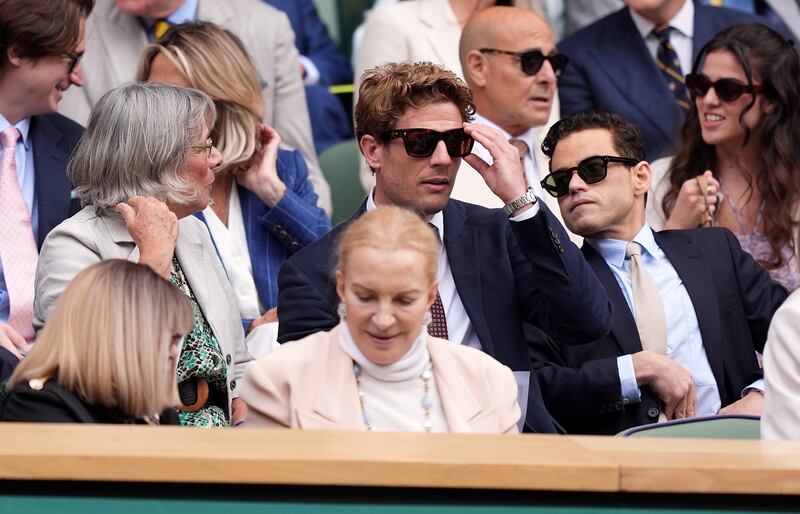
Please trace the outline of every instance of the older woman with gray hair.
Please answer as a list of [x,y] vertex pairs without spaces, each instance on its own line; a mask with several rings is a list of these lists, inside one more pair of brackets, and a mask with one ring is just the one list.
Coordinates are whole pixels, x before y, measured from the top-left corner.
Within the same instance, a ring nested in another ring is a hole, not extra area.
[[37,269],[34,326],[42,327],[71,278],[87,267],[105,259],[125,259],[147,265],[178,287],[191,301],[195,325],[184,341],[177,366],[181,424],[197,426],[227,426],[245,418],[244,405],[238,398],[237,384],[250,357],[246,349],[235,297],[204,225],[191,214],[207,207],[214,169],[222,160],[209,135],[217,114],[209,96],[192,89],[156,84],[128,84],[109,91],[94,107],[84,135],[69,164],[69,174],[85,208],[53,229],[43,244]]

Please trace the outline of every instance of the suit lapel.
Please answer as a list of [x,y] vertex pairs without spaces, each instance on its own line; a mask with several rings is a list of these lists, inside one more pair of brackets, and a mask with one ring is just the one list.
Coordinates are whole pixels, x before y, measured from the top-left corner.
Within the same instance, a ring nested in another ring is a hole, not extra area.
[[31,119],[31,139],[33,147],[35,196],[38,215],[38,228],[37,247],[40,248],[47,233],[69,216],[71,186],[65,172],[69,156],[67,151],[61,145],[62,135],[46,117],[37,116]]
[[328,339],[320,342],[322,347],[327,347],[327,358],[317,360],[318,368],[314,374],[317,378],[315,400],[310,408],[298,407],[297,411],[298,421],[302,429],[332,430],[336,429],[363,430],[362,415],[358,401],[358,393],[352,367],[352,361],[342,349],[339,342],[339,329],[335,328],[323,336]]
[[[448,262],[458,295],[474,328],[483,349],[488,354],[494,356],[495,350],[488,324],[484,316],[483,299],[481,284],[481,265],[478,251],[480,234],[470,222],[463,210],[463,206],[453,201],[449,201],[443,212],[444,220],[444,245],[447,252]],[[491,273],[492,269],[486,269],[487,273]]]
[[[430,43],[430,48],[432,52],[433,61],[441,63],[449,61],[448,55],[457,55],[458,51],[457,39],[452,41],[446,35],[454,21],[455,17],[447,0],[427,0],[429,1],[419,2],[419,17],[421,25],[427,28],[425,36]],[[446,18],[453,18],[452,22]],[[451,70],[457,73],[459,70]]]
[[[680,127],[682,123],[682,113],[676,102],[671,102],[669,112],[664,112],[664,97],[673,97],[643,40],[632,20],[629,12],[627,7],[616,14],[616,30],[607,34],[596,46],[586,49],[592,56],[598,69],[604,70],[609,82],[615,86],[630,103],[634,105],[643,114],[642,118],[652,120],[651,126],[662,134],[663,138],[672,141],[675,135],[670,133],[671,127]],[[631,80],[631,70],[637,70],[636,80]]]
[[[189,285],[195,297],[214,333],[219,338],[223,337],[222,327],[216,321],[221,318],[216,313],[215,306],[220,305],[219,300],[211,302],[209,298],[207,275],[214,272],[210,264],[213,256],[207,255],[202,244],[194,242],[191,236],[192,228],[189,222],[193,221],[200,222],[191,216],[180,221],[179,234],[175,249],[175,253]],[[208,230],[203,224],[202,230]],[[223,306],[228,307],[226,303],[222,301]]]
[[197,17],[198,20],[209,21],[222,26],[229,20],[233,18],[234,14],[232,10],[228,8],[226,0],[203,0],[199,2]]
[[[237,184],[237,190],[239,198],[245,231],[245,235],[249,251],[250,260],[257,291],[261,298],[261,291],[269,291],[268,276],[266,266],[269,261],[267,253],[267,235],[262,229],[258,221],[260,202],[255,202],[253,193]],[[269,299],[260,298],[261,302],[266,305]]]
[[[104,24],[103,28],[97,27],[94,34],[89,34],[89,37],[99,37],[105,41],[101,44],[107,48],[113,48],[113,55],[109,55],[108,64],[114,72],[115,84],[127,83],[134,79],[136,66],[142,51],[148,44],[146,31],[138,18],[121,12],[115,6],[110,10],[106,19],[96,21],[97,25]],[[97,92],[101,95],[105,92]]]
[[604,288],[614,307],[614,314],[611,331],[624,354],[631,354],[642,351],[641,343],[635,321],[627,302],[617,281],[608,265],[601,255],[588,243],[584,243],[582,250],[584,256]]
[[470,385],[464,378],[459,370],[453,363],[444,345],[453,343],[441,342],[428,338],[428,349],[433,367],[433,375],[450,432],[460,433],[480,431],[472,424],[478,422],[483,411],[481,406],[472,393]]
[[704,348],[720,391],[724,391],[724,360],[721,336],[722,330],[719,314],[719,308],[715,292],[716,291],[711,272],[700,250],[694,243],[690,233],[681,231],[654,232],[656,240],[680,278],[692,302],[698,322]]

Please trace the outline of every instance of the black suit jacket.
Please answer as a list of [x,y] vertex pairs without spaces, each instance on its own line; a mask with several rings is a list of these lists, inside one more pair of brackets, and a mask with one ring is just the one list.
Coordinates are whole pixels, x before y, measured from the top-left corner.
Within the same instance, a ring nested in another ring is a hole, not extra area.
[[[95,405],[85,402],[75,393],[61,386],[54,380],[47,380],[41,390],[33,390],[27,381],[20,382],[7,392],[0,406],[0,421],[32,422],[79,423],[143,423],[143,420],[133,420],[121,415],[117,410],[99,405]],[[164,425],[179,425],[179,419],[175,409],[168,409],[160,414],[160,423]]]
[[[597,108],[602,108],[618,113],[639,128],[646,143],[648,161],[673,154],[678,144],[685,113],[678,105],[630,15],[629,8],[625,7],[566,38],[558,46],[559,51],[567,55],[571,61],[557,82],[562,116]],[[765,22],[764,19],[734,10],[695,4],[694,29],[692,40],[693,60],[704,45],[720,30],[736,23]],[[685,75],[692,70],[682,70]]]
[[[723,407],[738,400],[742,389],[762,376],[754,353],[763,351],[771,316],[787,296],[787,291],[779,285],[742,249],[734,235],[725,228],[663,231],[655,233],[655,239],[679,275],[692,301],[706,353],[719,390]],[[582,251],[615,306],[611,332],[599,341],[579,346],[560,345],[544,338],[532,343],[532,355],[548,408],[570,433],[613,434],[634,426],[655,422],[663,405],[647,387],[641,387],[641,403],[626,405],[622,403],[617,357],[642,350],[634,318],[619,286],[603,257],[588,244],[584,244]]]
[[[540,213],[525,222],[510,222],[502,211],[450,200],[444,211],[444,242],[456,288],[484,351],[515,371],[530,371],[531,367],[523,335],[523,322],[529,321],[546,332],[558,335],[561,340],[576,344],[590,340],[607,333],[612,313],[609,301],[591,270],[554,216],[540,203]],[[279,274],[279,342],[296,340],[320,330],[330,330],[340,321],[335,311],[339,301],[335,291],[334,263],[337,240],[347,221],[316,242],[293,255],[282,267]],[[537,381],[531,376],[526,422],[528,429],[540,432],[554,432],[557,428],[544,406]],[[366,208],[363,204],[351,221],[362,214]]]
[[78,198],[71,198],[72,187],[66,173],[67,163],[83,132],[83,127],[62,115],[56,113],[32,117],[30,126],[35,172],[35,195],[38,214],[38,229],[37,246],[39,250],[48,233],[57,225],[80,210],[80,202]]

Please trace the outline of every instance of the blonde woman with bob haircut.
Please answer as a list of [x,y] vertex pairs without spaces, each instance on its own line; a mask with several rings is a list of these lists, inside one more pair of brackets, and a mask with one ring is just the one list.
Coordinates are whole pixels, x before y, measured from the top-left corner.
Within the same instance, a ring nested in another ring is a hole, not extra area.
[[274,310],[277,303],[277,273],[282,263],[291,255],[328,232],[330,223],[326,213],[317,206],[317,196],[309,179],[305,162],[299,151],[279,149],[281,139],[276,131],[260,121],[264,118],[260,79],[241,42],[235,35],[210,23],[199,22],[173,26],[157,43],[146,48],[140,61],[138,79],[195,88],[209,95],[214,102],[218,115],[210,134],[222,156],[223,163],[216,169],[215,185],[211,192],[211,204],[196,216],[206,223],[232,283],[243,325],[246,330],[275,319]]
[[77,273],[97,262],[109,259],[123,259],[147,265],[182,291],[191,302],[195,327],[187,334],[177,363],[181,424],[195,426],[228,426],[244,418],[244,403],[238,400],[237,384],[249,359],[234,294],[205,226],[191,214],[207,207],[215,169],[222,159],[210,135],[217,113],[209,96],[196,90],[161,84],[127,84],[107,92],[93,108],[86,131],[67,167],[85,208],[53,229],[42,246],[36,276],[34,326],[40,327],[48,321],[58,297]]
[[329,332],[319,332],[283,346],[253,363],[246,371],[241,396],[248,405],[248,421],[251,426],[310,429],[480,433],[516,433],[521,412],[517,402],[517,385],[511,370],[479,350],[428,335],[427,326],[431,321],[430,308],[437,296],[438,239],[430,227],[415,214],[398,207],[385,206],[366,213],[347,227],[340,240],[336,280],[341,322]]
[[176,362],[182,337],[193,328],[192,310],[188,300],[180,291],[148,267],[122,260],[112,259],[95,264],[77,274],[61,295],[46,326],[41,332],[30,354],[22,360],[11,377],[0,417],[5,421],[52,422],[176,424],[178,415],[171,408],[159,417],[161,412],[177,404]]

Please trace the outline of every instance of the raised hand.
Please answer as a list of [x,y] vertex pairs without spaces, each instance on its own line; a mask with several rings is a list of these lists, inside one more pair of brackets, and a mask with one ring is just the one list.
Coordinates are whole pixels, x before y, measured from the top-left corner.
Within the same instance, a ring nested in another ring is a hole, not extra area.
[[143,197],[131,197],[127,203],[123,202],[117,204],[116,209],[122,216],[126,224],[127,229],[139,249],[140,254],[139,263],[147,265],[163,277],[168,278],[172,269],[172,259],[179,232],[178,219],[165,203],[155,198]]
[[276,162],[281,139],[278,133],[272,128],[265,124],[259,124],[260,145],[252,157],[248,168],[235,172],[235,177],[238,183],[255,194],[270,208],[274,207],[284,195],[286,187],[279,177],[277,171]]

